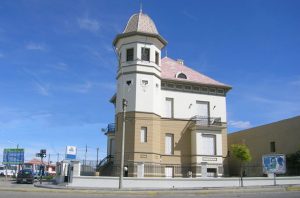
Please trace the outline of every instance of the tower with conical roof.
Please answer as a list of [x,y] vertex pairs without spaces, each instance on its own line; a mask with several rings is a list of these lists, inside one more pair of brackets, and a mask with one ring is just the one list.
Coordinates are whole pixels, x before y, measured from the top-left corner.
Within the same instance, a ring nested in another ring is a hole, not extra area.
[[[121,144],[121,132],[122,126],[120,121],[122,120],[122,100],[127,99],[126,125],[125,152],[125,165],[129,166],[129,173],[136,176],[137,172],[131,169],[137,166],[140,167],[138,163],[143,162],[160,163],[160,158],[153,153],[155,153],[160,153],[160,141],[151,141],[160,136],[160,125],[158,122],[161,113],[161,79],[161,50],[167,43],[165,39],[160,35],[152,19],[146,14],[140,12],[131,16],[123,32],[117,35],[113,42],[119,59],[119,67],[117,73],[116,111],[117,129],[115,139],[116,143],[115,164],[118,164],[120,158]],[[154,154],[144,154],[142,153],[152,153]],[[141,130],[143,134],[141,135]],[[145,138],[141,141],[139,140]]]
[[167,42],[159,33],[153,20],[144,13],[140,12],[131,16],[123,32],[117,35],[113,42],[118,59],[117,78],[117,91],[111,100],[115,107],[115,130],[109,129],[107,133],[108,139],[108,156],[115,156],[109,165],[103,166],[102,175],[118,175],[121,159],[122,124],[123,120],[123,99],[127,100],[125,138],[125,157],[124,164],[127,168],[128,176],[146,177],[157,176],[173,177],[178,176],[183,177],[189,174],[195,177],[212,175],[217,176],[222,176],[227,152],[226,93],[232,88],[186,66],[183,60],[174,60],[168,57],[161,58],[161,50],[166,46]]

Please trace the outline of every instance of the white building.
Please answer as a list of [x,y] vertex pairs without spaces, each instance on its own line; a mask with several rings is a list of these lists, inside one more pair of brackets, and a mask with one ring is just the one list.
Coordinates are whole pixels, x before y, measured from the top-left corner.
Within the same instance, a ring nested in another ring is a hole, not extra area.
[[192,173],[192,177],[223,176],[226,165],[225,158],[227,154],[227,129],[226,106],[226,94],[232,87],[217,81],[186,66],[182,60],[174,60],[168,57],[161,58],[161,50],[166,46],[167,42],[159,33],[152,19],[147,15],[141,12],[131,16],[123,32],[117,35],[113,42],[119,58],[119,65],[117,73],[117,92],[111,100],[115,107],[115,127],[110,124],[107,132],[108,142],[108,157],[106,162],[101,164],[101,175],[117,175],[119,171],[120,161],[123,114],[122,105],[123,98],[128,102],[126,111],[125,152],[125,165],[128,169],[128,175],[141,177],[148,176],[183,177]]

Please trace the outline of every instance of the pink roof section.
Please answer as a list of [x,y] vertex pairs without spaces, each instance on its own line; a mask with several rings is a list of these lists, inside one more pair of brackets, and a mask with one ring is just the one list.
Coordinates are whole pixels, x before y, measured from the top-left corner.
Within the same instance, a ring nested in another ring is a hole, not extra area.
[[[177,61],[167,57],[164,57],[161,61],[161,75],[162,79],[178,81],[187,82],[197,83],[200,84],[218,86],[224,87],[231,88],[230,86],[217,81],[190,68],[178,62]],[[177,78],[176,76],[180,73],[184,73],[187,77],[187,79]]]

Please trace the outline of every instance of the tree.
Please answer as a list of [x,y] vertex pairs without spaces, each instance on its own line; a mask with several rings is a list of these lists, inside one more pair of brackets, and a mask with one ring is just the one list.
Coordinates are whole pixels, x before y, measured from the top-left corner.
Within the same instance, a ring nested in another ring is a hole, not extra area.
[[244,144],[232,144],[231,147],[232,152],[233,156],[239,160],[240,162],[240,173],[241,183],[241,187],[243,187],[243,164],[246,162],[252,161],[250,160],[252,159],[251,154],[249,148]]
[[299,175],[300,173],[300,150],[297,151],[297,152],[287,155],[286,159],[287,163],[287,174],[290,175]]

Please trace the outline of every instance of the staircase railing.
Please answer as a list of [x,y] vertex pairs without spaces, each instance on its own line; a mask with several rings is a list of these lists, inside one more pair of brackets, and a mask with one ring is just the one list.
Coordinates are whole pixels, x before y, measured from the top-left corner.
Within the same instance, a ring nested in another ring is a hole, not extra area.
[[113,155],[109,155],[107,156],[101,160],[97,166],[97,170],[101,170],[99,169],[104,166],[108,163],[111,162],[114,157]]

